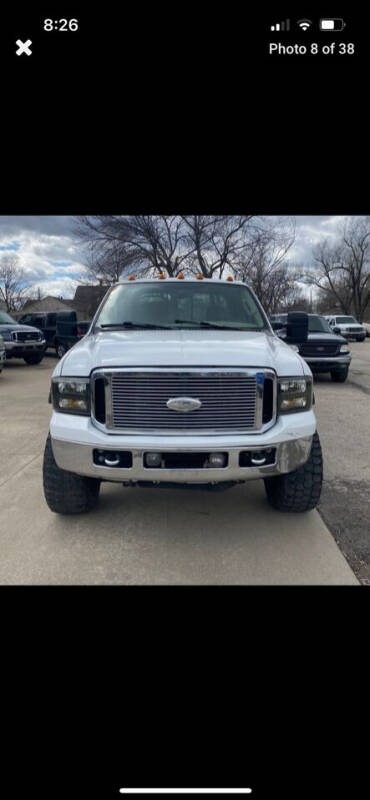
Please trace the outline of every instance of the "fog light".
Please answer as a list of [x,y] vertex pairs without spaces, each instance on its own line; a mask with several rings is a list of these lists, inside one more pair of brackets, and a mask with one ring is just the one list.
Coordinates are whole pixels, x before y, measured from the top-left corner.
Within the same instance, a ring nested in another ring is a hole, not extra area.
[[226,462],[226,455],[222,453],[210,453],[209,458],[209,466],[212,467],[217,468],[221,468],[225,466]]
[[145,456],[145,466],[153,468],[154,467],[160,467],[161,465],[161,454],[159,453],[146,453]]

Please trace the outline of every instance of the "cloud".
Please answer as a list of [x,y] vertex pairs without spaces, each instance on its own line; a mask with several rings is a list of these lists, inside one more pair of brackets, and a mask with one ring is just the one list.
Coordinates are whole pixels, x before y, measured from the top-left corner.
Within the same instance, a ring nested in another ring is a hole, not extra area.
[[26,281],[32,282],[32,290],[39,287],[48,294],[52,294],[55,290],[59,296],[67,292],[67,296],[73,296],[75,289],[78,284],[77,278],[83,279],[86,274],[86,269],[83,250],[73,232],[73,218],[64,216],[58,217],[12,217],[0,216],[0,257],[13,250],[17,252],[18,266],[22,269]]
[[[86,279],[86,251],[74,233],[75,220],[73,216],[0,216],[0,258],[12,251],[17,255],[19,265],[23,270],[28,281],[32,282],[33,288],[41,288],[45,293],[72,298],[79,279]],[[298,264],[308,268],[314,265],[312,249],[316,243],[325,238],[334,239],[338,227],[345,218],[331,215],[302,215],[296,217],[296,240],[288,255],[290,265]]]
[[15,251],[19,250],[20,246],[19,243],[15,242],[11,242],[11,243],[0,246],[0,251]]

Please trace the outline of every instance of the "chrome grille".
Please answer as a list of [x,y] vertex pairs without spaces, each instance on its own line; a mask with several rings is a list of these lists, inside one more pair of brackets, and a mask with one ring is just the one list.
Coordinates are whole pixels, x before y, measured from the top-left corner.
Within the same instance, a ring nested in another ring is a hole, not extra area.
[[[96,370],[92,377],[92,417],[97,426],[112,432],[136,432],[149,431],[155,433],[180,432],[184,434],[218,432],[252,432],[270,427],[276,419],[276,377],[271,370],[212,368],[193,367],[191,371],[185,368],[176,368],[170,371],[159,368],[150,369],[142,368],[114,368],[110,370]],[[202,400],[201,408],[184,413],[168,409],[166,403],[170,398],[190,397]],[[273,381],[273,414],[267,417],[263,405],[263,387],[264,377]],[[104,387],[105,409],[103,420],[96,406],[96,387]]]
[[27,332],[29,331],[14,331],[12,335],[13,335],[13,339],[17,341],[37,341],[41,338],[39,332],[35,331]]

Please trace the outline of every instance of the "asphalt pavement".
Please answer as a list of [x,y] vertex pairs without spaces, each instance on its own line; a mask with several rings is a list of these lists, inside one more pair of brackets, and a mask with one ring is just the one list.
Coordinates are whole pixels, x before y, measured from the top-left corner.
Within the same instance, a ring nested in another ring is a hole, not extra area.
[[[0,584],[41,585],[109,584],[134,585],[184,584],[193,585],[358,585],[358,580],[317,510],[297,515],[276,513],[266,502],[263,481],[253,481],[216,494],[197,489],[160,489],[126,488],[113,484],[102,484],[99,508],[89,514],[65,517],[52,514],[44,501],[42,487],[42,457],[51,411],[47,400],[51,376],[56,360],[50,354],[40,365],[28,366],[17,360],[9,361],[0,377],[1,448],[3,465],[0,475]],[[320,434],[326,443],[334,437],[331,421],[327,432],[327,419],[331,419],[346,391],[357,393],[357,388],[328,382],[317,386],[317,404]],[[332,410],[324,410],[327,399]],[[325,466],[330,481],[332,470]],[[358,401],[356,416],[362,407]]]

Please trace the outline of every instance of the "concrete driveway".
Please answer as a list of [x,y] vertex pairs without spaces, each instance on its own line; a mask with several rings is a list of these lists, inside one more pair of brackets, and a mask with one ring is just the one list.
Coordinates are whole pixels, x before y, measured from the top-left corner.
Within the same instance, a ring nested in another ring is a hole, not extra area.
[[99,509],[86,515],[63,517],[52,514],[44,501],[42,487],[42,457],[51,411],[47,400],[51,374],[56,362],[55,357],[47,356],[39,366],[25,366],[22,361],[11,360],[0,375],[1,431],[2,470],[0,476],[0,584],[206,584],[293,585],[297,584],[356,585],[358,581],[317,511],[299,515],[280,514],[268,506],[262,481],[251,482],[217,494],[202,490],[123,488],[119,485],[102,484]]
[[348,378],[344,384],[334,384],[328,376],[318,376],[315,381],[315,394],[317,399],[316,412],[324,455],[324,469],[325,479],[319,507],[320,513],[330,529],[341,550],[362,584],[370,586],[370,389],[370,339],[366,339],[364,343],[349,343],[353,355]]

